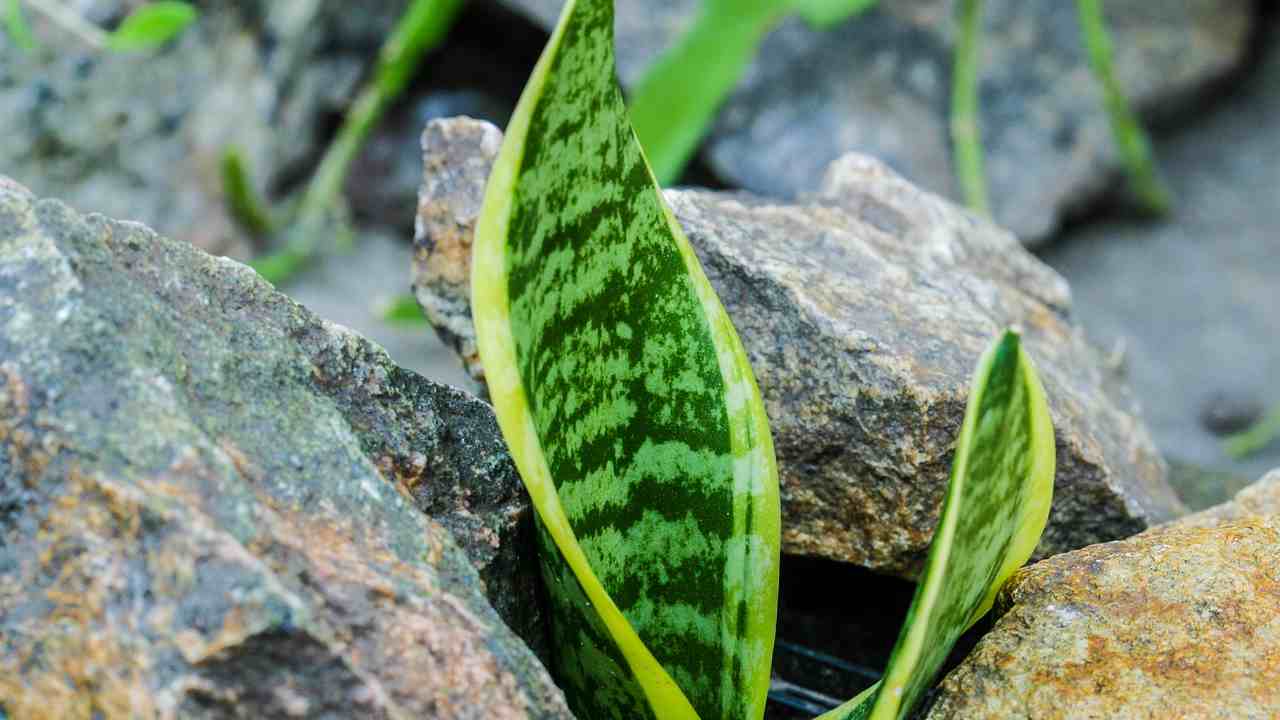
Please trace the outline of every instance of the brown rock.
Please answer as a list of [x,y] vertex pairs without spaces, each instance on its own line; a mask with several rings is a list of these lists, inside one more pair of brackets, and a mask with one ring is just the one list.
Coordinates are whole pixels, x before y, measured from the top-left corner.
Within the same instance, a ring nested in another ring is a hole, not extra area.
[[161,237],[138,224],[84,216],[0,180],[0,718],[180,717],[569,718],[563,698],[535,657],[484,599],[483,574],[506,603],[514,626],[535,603],[526,594],[534,571],[504,566],[514,549],[531,546],[529,515],[488,406],[396,368],[378,347],[293,303],[243,266]]
[[1146,532],[1128,540],[1097,545],[1042,561],[1016,574],[998,600],[999,620],[965,661],[944,680],[928,719],[1094,718],[1280,718],[1280,513],[1280,473],[1273,473],[1228,504]]
[[[1062,279],[1024,250],[1013,236],[904,180],[876,161],[851,154],[831,165],[821,193],[809,204],[776,203],[752,195],[675,189],[665,193],[741,335],[767,405],[781,468],[784,552],[833,558],[904,576],[916,572],[935,525],[974,364],[997,330],[1019,324],[1044,377],[1057,430],[1058,476],[1052,519],[1039,551],[1052,553],[1131,535],[1184,512],[1165,479],[1166,469],[1122,384],[1069,318],[1070,292]],[[460,348],[472,376],[480,375],[470,329],[468,245],[497,140],[494,129],[474,120],[453,119],[431,123],[425,135],[427,177],[422,196],[415,268],[417,295],[443,336]]]
[[483,376],[470,313],[470,261],[472,241],[483,201],[487,178],[501,145],[502,132],[488,122],[466,118],[430,122],[421,137],[424,171],[415,226],[413,280],[415,296],[444,343],[458,353],[468,373],[476,382],[476,389],[483,389]]

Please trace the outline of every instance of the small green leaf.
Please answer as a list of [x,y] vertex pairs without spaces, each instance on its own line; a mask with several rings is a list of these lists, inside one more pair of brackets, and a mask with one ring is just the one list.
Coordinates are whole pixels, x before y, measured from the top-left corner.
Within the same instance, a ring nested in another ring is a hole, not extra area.
[[824,29],[878,6],[879,0],[792,0],[792,4],[796,13],[802,17],[811,25],[819,29]]
[[1246,458],[1261,451],[1275,441],[1280,438],[1280,405],[1276,405],[1265,417],[1249,428],[1241,432],[1230,435],[1224,442],[1224,449],[1227,454],[1237,460]]
[[763,714],[774,637],[780,533],[777,475],[767,419],[745,352],[681,228],[669,211],[632,130],[614,75],[612,0],[570,0],[517,106],[490,179],[474,243],[472,291],[477,343],[499,424],[538,514],[544,575],[549,589],[556,676],[578,718],[757,720]]
[[109,34],[107,44],[109,49],[119,52],[146,51],[157,48],[176,36],[197,19],[197,10],[188,3],[171,0],[164,0],[139,7],[126,18],[115,31]]
[[960,635],[989,610],[997,593],[1008,577],[1030,557],[1042,534],[1049,513],[1055,469],[1055,442],[1046,400],[1037,374],[1016,333],[1009,331],[984,355],[976,369],[942,512],[916,594],[881,683],[818,720],[899,720],[908,716],[931,683]]
[[382,319],[389,324],[404,325],[429,325],[427,319],[413,294],[395,296],[382,306],[379,313]]
[[[308,226],[328,224],[338,215],[345,221],[346,211],[342,193],[351,165],[359,154],[368,136],[422,66],[423,57],[443,41],[464,4],[463,0],[415,0],[402,15],[381,49],[373,80],[363,88],[348,110],[341,127],[326,151],[304,192],[295,219],[298,224]],[[297,235],[298,241],[288,251],[299,260],[292,268],[299,269],[322,249],[315,243],[315,236]],[[340,232],[338,236],[338,249],[350,249],[351,232]]]
[[264,279],[273,284],[279,284],[292,277],[304,267],[307,259],[304,255],[294,250],[286,249],[252,260],[248,264],[261,275]]
[[273,232],[273,223],[266,202],[258,195],[250,178],[246,160],[242,151],[236,147],[228,147],[223,154],[221,169],[223,194],[231,216],[246,232],[256,237],[267,237]]
[[8,34],[17,47],[24,51],[29,51],[35,48],[37,44],[23,13],[19,0],[6,0],[4,23]]

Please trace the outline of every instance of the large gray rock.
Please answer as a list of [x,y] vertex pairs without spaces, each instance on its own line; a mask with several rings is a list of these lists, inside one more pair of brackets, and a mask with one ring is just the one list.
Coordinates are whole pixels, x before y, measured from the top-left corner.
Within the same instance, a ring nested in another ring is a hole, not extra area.
[[[936,522],[975,361],[1001,327],[1019,324],[1044,378],[1057,431],[1058,471],[1053,514],[1039,552],[1048,554],[1133,534],[1183,511],[1165,480],[1166,470],[1124,389],[1070,319],[1067,283],[1021,248],[1015,237],[914,186],[875,161],[852,154],[834,163],[816,200],[799,206],[748,195],[702,191],[667,191],[666,196],[740,333],[767,405],[781,467],[784,551],[847,561],[906,576],[918,569]],[[469,308],[469,250],[482,191],[501,134],[482,122],[457,119],[432,123],[424,133],[426,174],[420,206],[415,273],[416,294],[444,338],[460,350],[472,373],[479,375]]]
[[947,676],[928,717],[932,720],[1087,718],[1273,718],[1280,715],[1280,514],[1280,473],[1275,473],[1231,504],[1148,531],[1129,540],[1098,545],[1046,560],[1016,573],[998,600],[999,620],[961,665]]
[[293,276],[282,284],[281,290],[321,317],[355,331],[383,347],[397,366],[416,372],[436,382],[462,388],[469,387],[468,377],[459,366],[453,353],[429,330],[420,323],[388,320],[384,314],[388,304],[408,292],[411,284],[411,247],[401,238],[375,230],[362,230],[352,252],[325,253],[305,272]]
[[[1201,113],[1195,125],[1156,146],[1178,202],[1171,217],[1160,223],[1110,221],[1081,227],[1047,249],[1044,258],[1071,281],[1080,318],[1102,345],[1122,348],[1131,382],[1141,399],[1156,442],[1172,463],[1193,465],[1249,480],[1280,464],[1280,440],[1243,461],[1225,454],[1222,436],[1256,421],[1280,403],[1280,314],[1280,200],[1280,132],[1280,14],[1273,14],[1256,68],[1231,86],[1230,94],[1210,112]],[[1232,494],[1215,475],[1188,474],[1187,493],[1199,507],[1220,502]]]
[[[283,3],[238,0],[201,4],[201,18],[169,48],[152,56],[97,52],[33,12],[27,11],[42,46],[25,54],[8,41],[0,42],[0,117],[7,118],[0,139],[0,169],[44,196],[59,197],[82,209],[148,223],[165,234],[186,239],[208,250],[248,254],[248,240],[230,220],[221,196],[220,161],[227,147],[236,146],[248,157],[257,187],[274,193],[289,189],[321,152],[331,116],[346,107],[382,41],[405,6],[407,0],[373,0],[352,13],[350,3],[334,0]],[[127,0],[87,0],[73,4],[91,21],[109,25],[138,3]]]
[[541,633],[528,507],[488,407],[463,393],[434,384],[393,366],[378,346],[313,316],[241,265],[158,236],[142,225],[77,214],[59,202],[39,200],[14,183],[0,179],[0,638],[0,715],[11,717],[331,717],[568,718],[563,699],[537,660],[483,598],[486,589],[510,624],[537,642]]
[[[874,10],[820,33],[793,17],[767,36],[751,68],[723,109],[706,145],[706,160],[724,180],[755,192],[788,198],[818,189],[825,166],[848,150],[875,155],[918,184],[955,198],[958,192],[951,166],[948,111],[952,52],[956,28],[953,0],[882,0]],[[1075,3],[1058,0],[991,0],[986,3],[981,83],[981,121],[994,216],[1027,242],[1045,239],[1066,215],[1100,196],[1120,166],[1099,89],[1090,72],[1078,30]],[[1164,115],[1185,109],[1195,90],[1233,70],[1247,49],[1254,4],[1248,0],[1186,0],[1179,2],[1116,0],[1104,3],[1115,46],[1117,74],[1127,94],[1140,108]],[[619,72],[625,85],[635,82],[648,64],[693,22],[700,0],[618,3],[617,33]],[[550,28],[563,0],[502,0]]]

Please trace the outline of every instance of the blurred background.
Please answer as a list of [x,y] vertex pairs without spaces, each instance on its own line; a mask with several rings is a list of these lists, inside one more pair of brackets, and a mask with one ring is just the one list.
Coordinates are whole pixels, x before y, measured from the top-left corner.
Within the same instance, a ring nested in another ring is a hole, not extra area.
[[[198,18],[151,48],[121,52],[107,36],[144,3],[127,0],[5,0],[7,30],[0,38],[0,173],[83,210],[140,221],[210,251],[245,260],[303,247],[306,257],[280,271],[278,285],[323,316],[374,338],[401,364],[445,383],[466,386],[459,365],[403,300],[409,289],[416,193],[423,174],[419,137],[427,120],[462,114],[505,124],[559,10],[560,0],[481,0],[438,4],[420,56],[400,63],[405,87],[383,93],[369,135],[352,144],[343,124],[363,89],[380,84],[379,50],[412,4],[407,0],[231,0],[194,3]],[[1170,195],[1166,212],[1156,213],[1132,192],[1074,4],[1052,0],[991,0],[983,10],[976,93],[991,215],[1072,284],[1075,317],[1131,381],[1181,492],[1195,508],[1218,501],[1280,462],[1280,135],[1280,5],[1256,0],[1112,0],[1105,5],[1116,82],[1152,138],[1154,164]],[[827,163],[850,149],[874,155],[926,188],[961,201],[949,127],[958,5],[944,0],[886,0],[858,14],[817,25],[799,17],[775,17],[709,117],[680,182],[796,199],[817,188]],[[652,65],[700,20],[699,0],[618,0],[619,75],[626,89],[640,85]],[[336,146],[351,156],[338,174],[325,173]]]
[[[429,120],[463,114],[505,125],[558,13],[561,0],[228,0],[191,3],[196,12],[147,26],[130,46],[128,18],[150,4],[132,0],[0,0],[0,174],[80,209],[138,221],[214,253],[252,262],[283,290],[324,317],[374,338],[400,364],[451,386],[472,387],[452,352],[439,341],[409,296],[418,190],[423,170],[420,135]],[[1132,386],[1182,497],[1195,509],[1214,505],[1280,462],[1280,4],[1258,0],[1109,0],[1103,7],[1111,77],[1099,72],[1096,39],[1082,35],[1076,3],[1053,0],[989,0],[981,12],[974,87],[988,213],[1071,283],[1075,318]],[[779,11],[740,36],[715,32],[737,5],[717,0],[617,0],[619,76],[632,97],[657,97],[658,123],[689,123],[690,145],[673,151],[672,181],[799,200],[818,188],[827,164],[848,150],[872,154],[918,184],[960,202],[976,203],[956,160],[955,88],[962,3],[945,0],[885,0],[821,21]],[[845,698],[879,673],[913,591],[911,583],[828,561],[789,557],[784,569],[777,675],[804,679],[805,688],[781,688],[804,716],[806,692]],[[1144,186],[1112,125],[1131,107],[1133,132],[1150,132],[1149,182]],[[689,97],[650,82],[668,60]],[[720,74],[716,61],[742,47],[746,63]],[[861,602],[851,605],[831,587],[854,589]],[[979,624],[953,657],[960,657],[985,626]],[[722,82],[711,98],[701,81]]]

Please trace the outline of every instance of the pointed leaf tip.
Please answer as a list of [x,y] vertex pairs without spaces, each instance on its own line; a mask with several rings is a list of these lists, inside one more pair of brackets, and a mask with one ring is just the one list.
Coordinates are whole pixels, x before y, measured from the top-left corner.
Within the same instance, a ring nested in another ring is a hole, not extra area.
[[880,685],[825,716],[822,720],[899,720],[909,715],[932,681],[960,635],[987,612],[1004,581],[1030,557],[1045,527],[1052,495],[1055,455],[1054,438],[1047,402],[1035,370],[1016,330],[1008,329],[998,337],[978,361],[939,522],[913,603]]

